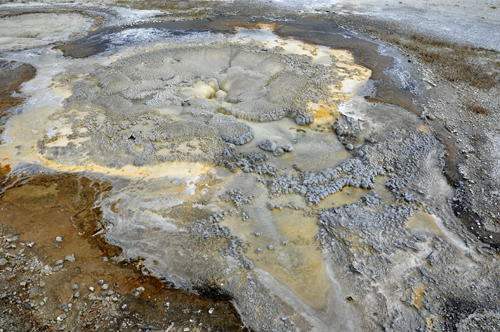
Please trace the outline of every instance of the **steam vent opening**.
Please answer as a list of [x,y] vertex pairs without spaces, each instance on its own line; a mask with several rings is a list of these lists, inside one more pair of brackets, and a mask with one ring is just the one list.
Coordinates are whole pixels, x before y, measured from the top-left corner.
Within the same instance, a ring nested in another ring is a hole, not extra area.
[[[498,43],[463,35],[459,21],[468,16],[472,35],[479,36],[499,22],[492,6],[477,5],[477,20],[464,8],[439,2],[434,5],[335,1],[146,1],[124,1],[100,3],[4,2],[0,5],[0,331],[493,331],[500,328],[499,270],[498,141],[500,62]],[[420,25],[424,20],[435,22],[434,30]]]

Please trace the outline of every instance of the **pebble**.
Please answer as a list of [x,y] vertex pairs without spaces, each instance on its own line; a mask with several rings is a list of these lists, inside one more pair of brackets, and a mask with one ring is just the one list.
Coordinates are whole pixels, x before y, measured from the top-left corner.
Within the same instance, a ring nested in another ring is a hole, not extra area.
[[259,143],[259,147],[264,150],[270,152],[275,152],[277,147],[275,142],[271,141],[273,140],[265,139],[267,140],[264,140]]
[[280,156],[284,154],[285,152],[282,148],[278,148],[274,151],[274,155],[276,156]]
[[72,290],[74,290],[78,289],[78,284],[73,284],[71,287]]
[[212,314],[215,309],[214,308],[210,308],[208,311],[209,314]]
[[79,298],[81,294],[79,293],[81,292],[77,292],[72,296],[75,298]]
[[108,289],[108,285],[107,284],[103,284],[102,287],[103,290],[107,290]]
[[92,287],[89,287],[89,290],[92,292],[94,292],[94,287],[90,286]]
[[56,242],[62,242],[63,241],[62,237],[56,237],[55,241],[56,239]]
[[43,280],[39,282],[39,286],[41,287],[44,287],[46,284]]
[[292,152],[293,150],[293,146],[289,145],[290,144],[286,144],[281,147],[285,152]]
[[8,264],[8,260],[4,258],[1,258],[0,261],[0,266],[4,266],[4,265]]
[[66,262],[67,261],[71,262],[75,262],[75,259],[74,254],[72,254],[65,257]]

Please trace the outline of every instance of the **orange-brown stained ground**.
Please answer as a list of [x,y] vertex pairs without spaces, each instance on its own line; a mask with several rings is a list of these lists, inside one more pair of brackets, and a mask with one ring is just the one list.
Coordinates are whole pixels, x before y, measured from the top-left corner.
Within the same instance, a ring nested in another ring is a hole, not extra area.
[[3,184],[5,180],[6,182],[7,177],[11,170],[11,169],[10,165],[3,165],[3,167],[0,163],[0,188],[2,188],[1,184]]
[[17,97],[12,97],[11,95],[14,91],[19,92],[21,84],[34,78],[36,74],[36,69],[32,66],[30,64],[24,63],[16,67],[11,65],[11,61],[0,60],[0,135],[3,131],[3,126],[4,124],[2,119],[10,113],[6,111],[23,103],[25,98]]
[[[0,189],[6,189],[0,197],[0,235],[3,235],[1,247],[12,268],[24,265],[24,261],[14,261],[21,256],[20,249],[24,249],[24,255],[41,260],[43,264],[54,267],[57,260],[64,260],[66,256],[74,254],[75,262],[65,261],[63,269],[47,274],[43,268],[41,278],[28,269],[16,269],[14,279],[7,280],[8,272],[0,273],[0,280],[4,290],[18,289],[17,295],[21,301],[30,300],[29,305],[19,306],[9,302],[9,297],[0,300],[0,310],[11,307],[25,315],[29,312],[32,325],[57,330],[65,325],[67,329],[76,331],[148,329],[166,331],[170,326],[172,331],[181,331],[188,326],[191,331],[240,331],[242,324],[236,311],[229,301],[206,298],[168,287],[155,277],[144,275],[141,270],[141,261],[131,262],[117,262],[101,260],[105,257],[112,257],[121,253],[121,248],[110,244],[96,232],[102,228],[100,210],[94,206],[100,195],[105,195],[110,188],[108,184],[71,174],[42,174],[21,178],[7,178],[10,167],[0,165]],[[72,309],[65,312],[60,306],[72,303]],[[109,287],[104,291],[98,280],[103,280]],[[48,300],[44,306],[36,307],[46,296]],[[15,236],[20,238],[9,243],[4,240]],[[24,288],[19,286],[22,280],[29,282]],[[79,298],[71,297],[78,291],[82,294]],[[70,289],[73,284],[78,284],[78,290]],[[25,244],[36,242],[31,249]],[[62,237],[62,242],[57,242],[55,237]],[[45,283],[45,287],[39,287],[41,280]],[[18,248],[7,248],[14,243]],[[137,291],[137,287],[144,287],[143,291]],[[94,287],[94,292],[89,291],[89,287]]]

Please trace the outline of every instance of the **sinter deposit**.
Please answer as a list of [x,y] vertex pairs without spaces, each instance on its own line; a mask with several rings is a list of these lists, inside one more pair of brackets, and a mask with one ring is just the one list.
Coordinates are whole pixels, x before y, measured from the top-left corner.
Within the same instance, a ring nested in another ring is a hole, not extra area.
[[[21,287],[32,295],[15,303],[32,311],[31,320],[56,331],[84,325],[99,329],[92,317],[98,310],[106,327],[117,330],[133,327],[131,312],[150,310],[148,330],[233,329],[238,323],[256,331],[471,331],[490,322],[498,322],[499,268],[494,248],[478,241],[461,226],[448,201],[454,194],[442,171],[447,150],[427,120],[393,104],[373,103],[362,97],[374,88],[370,70],[360,65],[350,52],[279,37],[273,33],[274,25],[254,24],[251,29],[235,28],[232,34],[134,27],[125,25],[133,10],[82,12],[46,12],[0,17],[0,56],[12,68],[28,63],[36,69],[36,76],[11,93],[26,100],[2,118],[1,175],[2,213],[0,275],[2,283],[23,281]],[[100,20],[119,22],[110,29],[106,48],[94,40],[89,55],[74,59],[51,46],[76,39]],[[30,229],[23,221],[39,226],[40,220],[60,233],[27,231],[19,238],[11,237],[11,229]],[[408,79],[414,92],[421,91],[424,83],[417,74]],[[65,281],[60,295],[49,283],[60,274]],[[25,254],[17,246],[32,248],[30,236],[43,244]],[[0,288],[0,300],[12,294]],[[21,209],[17,219],[7,210]],[[50,310],[60,310],[62,315],[50,317]],[[85,309],[90,301],[101,305]],[[390,67],[385,74],[393,76],[395,69]]]

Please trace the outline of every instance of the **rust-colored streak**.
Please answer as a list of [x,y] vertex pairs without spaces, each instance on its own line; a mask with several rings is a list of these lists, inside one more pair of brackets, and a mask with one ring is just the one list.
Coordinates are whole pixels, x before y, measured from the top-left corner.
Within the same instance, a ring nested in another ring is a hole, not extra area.
[[2,166],[2,164],[0,164],[0,190],[3,186],[3,183],[6,182],[8,175],[11,171],[11,169],[10,165],[6,165]]

